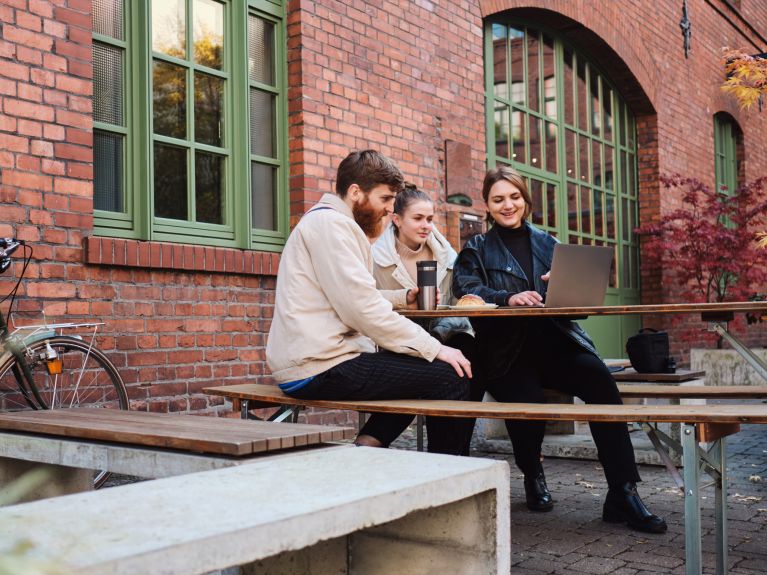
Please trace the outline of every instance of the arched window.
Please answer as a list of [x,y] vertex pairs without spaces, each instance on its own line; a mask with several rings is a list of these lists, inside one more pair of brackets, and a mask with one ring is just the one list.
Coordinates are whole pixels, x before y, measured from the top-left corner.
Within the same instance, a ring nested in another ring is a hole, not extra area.
[[[633,230],[638,224],[637,201],[636,129],[633,114],[605,75],[597,67],[562,38],[552,33],[499,16],[485,22],[486,46],[488,161],[491,166],[504,163],[512,166],[527,178],[534,204],[531,222],[566,242],[614,247],[616,264],[606,299],[611,304],[639,303],[638,243]],[[636,330],[636,321],[630,320],[611,326],[613,342],[618,328],[627,335]],[[599,349],[604,353],[624,355],[619,344],[615,350]]]

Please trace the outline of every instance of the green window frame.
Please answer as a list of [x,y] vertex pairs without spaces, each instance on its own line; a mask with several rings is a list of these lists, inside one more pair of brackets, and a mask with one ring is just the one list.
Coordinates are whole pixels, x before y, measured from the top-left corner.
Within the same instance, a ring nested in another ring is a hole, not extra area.
[[94,233],[103,236],[279,251],[289,232],[288,191],[286,11],[282,0],[93,0],[94,105]]
[[716,189],[719,193],[730,196],[734,194],[738,184],[737,145],[737,139],[738,129],[737,124],[726,114],[717,112],[714,116],[714,133],[715,173]]

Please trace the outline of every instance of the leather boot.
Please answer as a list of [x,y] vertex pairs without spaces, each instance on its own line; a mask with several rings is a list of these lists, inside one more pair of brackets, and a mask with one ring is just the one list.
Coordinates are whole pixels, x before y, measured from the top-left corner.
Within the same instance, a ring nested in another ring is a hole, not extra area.
[[526,505],[531,511],[546,512],[553,509],[553,500],[546,483],[544,472],[541,468],[535,475],[525,476],[524,481],[524,486],[526,498]]
[[651,513],[640,498],[635,482],[628,482],[618,487],[610,487],[603,507],[603,521],[614,523],[626,523],[631,528],[638,531],[657,534],[666,532],[667,524],[663,519]]

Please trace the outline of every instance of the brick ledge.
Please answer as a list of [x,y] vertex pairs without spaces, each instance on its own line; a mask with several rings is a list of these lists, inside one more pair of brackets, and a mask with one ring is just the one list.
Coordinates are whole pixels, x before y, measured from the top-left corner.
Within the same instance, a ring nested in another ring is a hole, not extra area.
[[198,246],[192,245],[91,236],[83,240],[86,264],[107,265],[189,271],[198,271],[255,275],[276,276],[280,257],[279,253],[253,251],[233,248]]

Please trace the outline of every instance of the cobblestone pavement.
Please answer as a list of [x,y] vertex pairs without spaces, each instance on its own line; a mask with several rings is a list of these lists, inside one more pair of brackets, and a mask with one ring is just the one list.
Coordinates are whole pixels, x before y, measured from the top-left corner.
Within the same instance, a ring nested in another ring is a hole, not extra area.
[[[600,464],[593,461],[547,458],[544,464],[548,485],[556,501],[554,510],[547,513],[532,513],[525,507],[522,476],[509,456],[473,450],[472,455],[509,460],[511,472],[511,525],[512,573],[535,575],[550,574],[639,575],[684,573],[684,498],[662,466],[639,466],[643,482],[639,485],[640,495],[653,512],[665,518],[670,527],[664,535],[649,535],[635,532],[624,526],[601,522],[601,508],[607,488]],[[742,432],[728,439],[729,574],[734,575],[767,574],[767,426],[743,426]],[[714,496],[712,487],[702,490],[702,514],[704,574],[714,574]],[[406,434],[395,443],[396,447],[414,449],[412,435]]]

